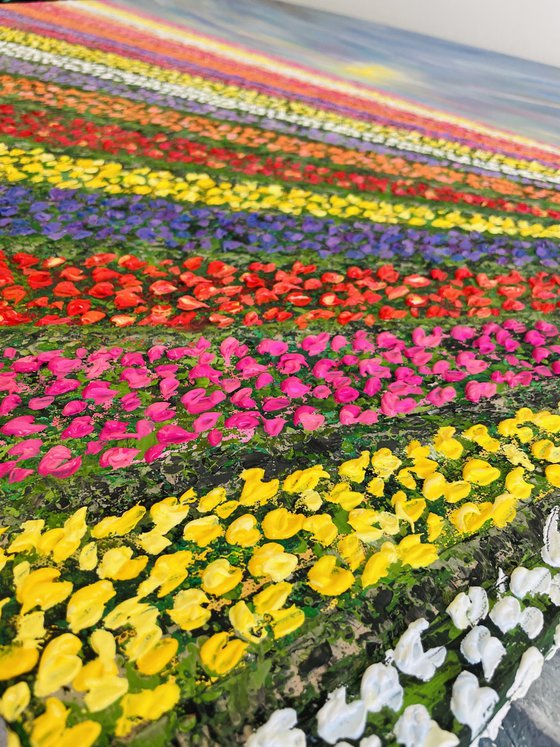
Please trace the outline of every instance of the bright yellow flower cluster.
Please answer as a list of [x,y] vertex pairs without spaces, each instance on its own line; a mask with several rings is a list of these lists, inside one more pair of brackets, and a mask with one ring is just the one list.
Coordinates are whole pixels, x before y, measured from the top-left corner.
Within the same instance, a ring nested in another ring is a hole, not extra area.
[[232,182],[212,177],[205,173],[188,172],[182,178],[166,170],[153,171],[147,167],[127,169],[117,162],[109,162],[102,159],[76,158],[66,155],[55,156],[38,147],[29,150],[10,148],[0,143],[0,178],[9,182],[28,180],[35,184],[48,184],[61,189],[73,189],[102,190],[111,194],[134,194],[168,198],[178,201],[228,207],[235,211],[271,209],[294,215],[309,213],[316,216],[359,217],[376,222],[417,226],[429,225],[441,229],[458,227],[462,230],[545,238],[560,238],[560,225],[548,225],[519,220],[503,215],[466,214],[458,210],[434,209],[423,205],[371,200],[361,195],[349,193],[344,195],[313,192],[302,188],[288,188],[278,184],[265,184],[247,180]]
[[[0,647],[0,682],[7,684],[0,701],[0,714],[8,723],[21,723],[33,747],[94,743],[101,729],[95,715],[118,703],[113,729],[117,736],[127,736],[136,725],[156,719],[175,706],[182,694],[176,661],[198,650],[198,679],[220,677],[231,671],[254,646],[266,640],[270,643],[299,629],[305,621],[302,599],[315,591],[319,606],[357,594],[406,568],[424,568],[437,561],[439,550],[490,523],[501,528],[513,519],[518,503],[560,485],[560,446],[551,439],[560,432],[560,415],[523,408],[490,432],[485,425],[475,425],[460,434],[452,426],[441,427],[427,446],[414,439],[399,456],[386,448],[368,450],[330,470],[319,464],[295,471],[284,478],[267,479],[261,468],[243,470],[239,488],[216,487],[200,497],[191,489],[179,497],[164,498],[149,509],[137,504],[119,516],[108,516],[90,527],[86,508],[79,509],[58,527],[46,528],[43,519],[30,520],[15,529],[1,530],[0,583],[14,592],[0,601],[0,613],[10,642]],[[82,703],[82,719],[76,719],[75,703]],[[133,688],[126,673],[135,670]],[[64,702],[58,696],[64,687]]]
[[0,26],[0,40],[25,45],[44,52],[67,56],[95,65],[104,65],[115,70],[155,79],[164,83],[182,86],[193,91],[194,97],[225,97],[239,102],[240,108],[254,108],[269,116],[283,116],[296,115],[331,127],[336,126],[391,140],[397,139],[412,148],[421,144],[436,151],[442,151],[459,158],[466,157],[480,161],[497,163],[506,168],[528,170],[537,175],[556,177],[557,173],[554,168],[540,162],[523,160],[495,152],[470,147],[457,141],[430,137],[419,131],[401,129],[336,114],[328,110],[318,108],[301,101],[263,94],[254,89],[225,84],[154,65],[113,53],[109,53],[56,39]]

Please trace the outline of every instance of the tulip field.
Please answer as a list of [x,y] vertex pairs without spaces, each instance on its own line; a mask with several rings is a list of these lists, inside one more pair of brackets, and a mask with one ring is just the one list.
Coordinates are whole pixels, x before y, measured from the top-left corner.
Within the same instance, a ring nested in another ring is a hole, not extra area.
[[560,149],[459,117],[99,0],[3,4],[0,9],[0,720],[9,747],[234,747],[447,747],[477,745],[496,738],[512,704],[524,697],[560,644]]

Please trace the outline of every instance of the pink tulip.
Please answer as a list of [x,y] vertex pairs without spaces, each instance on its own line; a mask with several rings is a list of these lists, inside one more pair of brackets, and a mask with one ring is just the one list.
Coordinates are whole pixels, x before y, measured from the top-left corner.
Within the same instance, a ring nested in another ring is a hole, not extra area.
[[48,396],[56,396],[68,393],[76,390],[81,386],[81,382],[76,379],[62,378],[55,381],[44,389],[44,393]]
[[207,440],[210,446],[214,447],[219,445],[223,439],[223,435],[221,431],[217,429],[214,429],[209,432],[207,436]]
[[37,471],[41,476],[52,476],[62,480],[74,474],[80,468],[82,461],[82,456],[72,457],[70,449],[62,445],[58,445],[51,448],[43,457],[39,463]]
[[38,455],[43,444],[43,440],[39,438],[37,439],[30,439],[18,443],[11,447],[7,452],[8,455],[13,456],[18,456],[20,460],[28,459]]
[[240,358],[247,354],[249,350],[247,346],[242,344],[234,337],[225,338],[220,345],[220,351],[226,365],[230,365],[232,357]]
[[287,343],[279,340],[265,339],[258,344],[256,349],[261,354],[268,354],[273,357],[277,357],[282,355],[288,351],[289,347]]
[[259,390],[268,386],[274,383],[274,377],[269,373],[261,373],[257,378],[255,382],[255,389]]
[[149,464],[156,460],[161,456],[165,449],[165,446],[161,444],[157,444],[148,448],[145,453],[143,458],[146,463]]
[[360,392],[356,389],[350,386],[342,386],[337,388],[334,394],[334,399],[336,403],[342,404],[349,403],[354,401],[359,398]]
[[282,380],[280,387],[281,391],[289,397],[295,399],[303,397],[310,391],[311,387],[303,383],[298,377],[292,376]]
[[284,427],[287,421],[281,417],[277,417],[269,420],[263,418],[262,424],[265,431],[269,436],[276,436],[280,434]]
[[87,384],[82,391],[82,397],[85,399],[93,399],[96,405],[102,404],[106,402],[110,402],[118,392],[115,390],[110,388],[109,382],[101,380]]
[[72,400],[66,404],[62,410],[62,416],[72,416],[78,414],[82,412],[87,408],[87,404],[81,400]]
[[82,438],[90,434],[94,431],[94,427],[91,416],[78,416],[60,433],[60,439],[63,440],[70,438]]
[[489,398],[495,395],[497,388],[495,382],[485,382],[469,381],[465,388],[465,396],[469,401],[477,403],[483,398]]
[[306,359],[302,354],[296,353],[286,353],[281,356],[280,359],[276,365],[278,371],[283,374],[291,374],[296,373],[302,369],[300,368],[308,368],[309,366]]
[[234,406],[243,409],[253,409],[257,407],[256,401],[250,396],[252,393],[252,388],[248,387],[245,387],[235,392],[230,398],[231,401]]
[[103,453],[99,460],[100,467],[110,467],[114,469],[124,468],[129,466],[134,462],[135,458],[140,452],[138,448],[120,447],[112,447]]
[[331,349],[336,352],[345,347],[349,344],[347,338],[342,335],[335,335],[331,342]]
[[330,336],[328,332],[323,332],[316,335],[309,335],[304,338],[301,344],[301,348],[307,352],[309,356],[314,356],[318,355],[324,351],[329,343]]
[[0,404],[0,416],[4,417],[8,415],[21,404],[21,397],[16,394],[10,394],[3,398]]
[[157,438],[158,442],[164,445],[185,443],[192,440],[196,439],[197,435],[196,433],[186,431],[185,429],[177,425],[164,425],[157,433]]
[[9,483],[14,483],[21,482],[35,473],[34,469],[26,468],[15,467],[10,473],[8,479]]
[[466,342],[471,339],[476,335],[476,330],[470,326],[457,325],[452,328],[450,332],[450,336],[454,339],[461,342]]
[[290,399],[286,397],[269,397],[264,400],[262,407],[263,412],[272,412],[284,409],[290,405]]
[[314,408],[310,406],[302,405],[295,410],[294,415],[294,424],[297,425],[301,424],[305,431],[315,431],[323,425],[325,421],[325,417]]
[[437,407],[443,406],[454,399],[457,394],[456,390],[450,386],[445,387],[438,387],[428,393],[426,398],[429,403]]
[[355,405],[348,404],[343,406],[340,410],[339,415],[339,422],[343,425],[347,426],[349,425],[353,425],[359,422],[359,417],[361,413],[361,408]]
[[144,415],[155,422],[163,422],[172,419],[176,414],[176,409],[169,407],[169,402],[163,401],[159,401],[153,403],[144,409]]
[[172,376],[169,376],[162,379],[159,384],[159,389],[161,394],[164,399],[170,399],[177,391],[179,389],[180,383],[178,379]]
[[30,415],[24,415],[13,418],[0,428],[0,432],[5,435],[21,437],[34,434],[43,431],[48,426],[35,423],[35,417]]
[[35,410],[39,410],[44,409],[50,406],[54,401],[54,397],[35,397],[30,399],[28,403],[29,409]]
[[220,412],[215,411],[213,412],[207,412],[200,415],[195,419],[192,425],[193,428],[196,433],[201,433],[213,429],[222,415]]
[[18,461],[16,460],[11,460],[6,462],[0,463],[0,478],[4,478],[8,476],[13,470],[13,469],[17,467]]
[[235,428],[242,431],[248,431],[253,430],[260,424],[261,416],[259,412],[244,412],[232,415],[226,419],[224,424],[226,428]]
[[331,390],[328,386],[324,385],[317,385],[312,391],[313,397],[320,399],[325,399],[331,396]]

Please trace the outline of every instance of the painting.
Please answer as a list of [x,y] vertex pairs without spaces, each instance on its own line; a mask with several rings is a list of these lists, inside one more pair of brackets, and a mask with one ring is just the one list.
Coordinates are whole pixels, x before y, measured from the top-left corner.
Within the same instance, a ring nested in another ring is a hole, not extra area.
[[[527,724],[511,722],[560,649],[560,326],[560,143],[555,121],[560,95],[557,70],[303,9],[252,0],[151,2],[68,1],[1,4],[0,21],[0,743],[13,747],[306,747],[481,747],[499,741],[503,724],[513,724],[517,747],[525,744]],[[545,725],[531,722],[530,747],[556,745]]]

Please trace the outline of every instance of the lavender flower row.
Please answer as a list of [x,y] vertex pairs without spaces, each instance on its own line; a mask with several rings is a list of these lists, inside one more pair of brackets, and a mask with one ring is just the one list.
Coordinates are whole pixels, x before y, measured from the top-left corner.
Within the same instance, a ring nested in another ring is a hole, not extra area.
[[524,241],[505,236],[492,237],[474,232],[469,234],[456,230],[439,233],[393,225],[374,224],[366,221],[336,222],[332,219],[264,213],[230,212],[210,207],[190,208],[162,199],[149,199],[139,196],[114,196],[53,188],[41,194],[23,186],[0,185],[0,236],[42,236],[53,241],[64,239],[116,242],[134,240],[163,243],[166,247],[195,252],[217,249],[221,251],[262,251],[267,253],[312,251],[323,257],[339,254],[349,259],[373,258],[390,261],[421,255],[427,262],[475,263],[487,259],[505,267],[511,263],[519,267],[536,260],[545,267],[558,268],[559,245],[549,240]]

